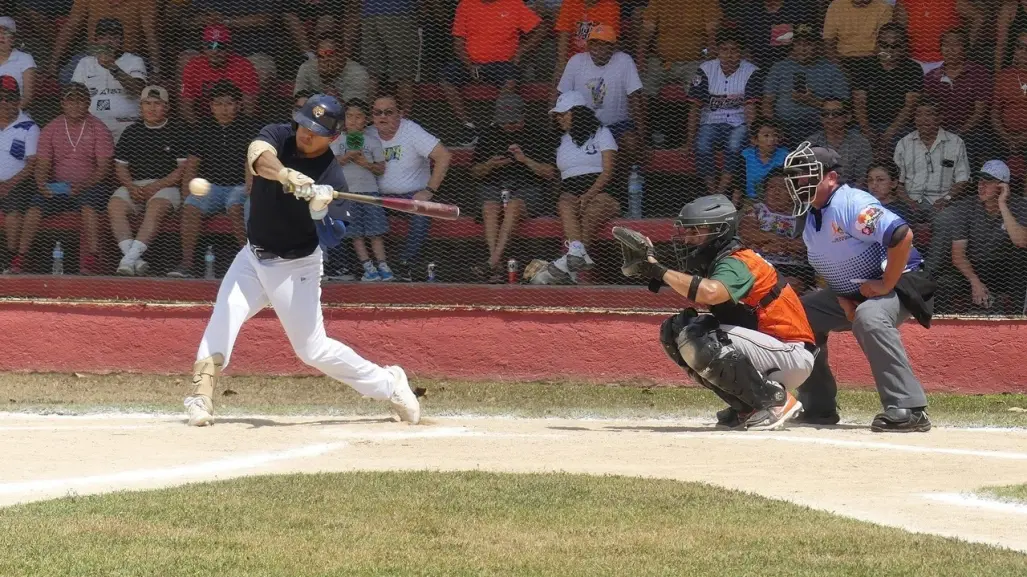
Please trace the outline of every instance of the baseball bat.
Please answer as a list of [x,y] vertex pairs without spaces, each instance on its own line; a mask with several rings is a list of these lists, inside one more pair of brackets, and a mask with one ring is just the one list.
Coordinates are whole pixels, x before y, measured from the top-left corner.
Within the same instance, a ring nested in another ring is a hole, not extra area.
[[[447,220],[457,220],[460,215],[460,208],[455,205],[412,199],[390,197],[386,196],[382,197],[346,192],[335,190],[333,194],[335,199],[340,199],[379,206],[393,210],[435,218]],[[293,193],[293,187],[286,186],[286,192]]]

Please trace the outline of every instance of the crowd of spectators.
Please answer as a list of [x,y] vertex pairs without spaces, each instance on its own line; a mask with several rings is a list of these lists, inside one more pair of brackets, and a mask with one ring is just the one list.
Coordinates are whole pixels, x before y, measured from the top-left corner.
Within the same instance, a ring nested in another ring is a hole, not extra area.
[[[289,121],[270,104],[292,96],[295,105],[318,91],[334,95],[347,107],[346,131],[333,146],[353,191],[422,199],[435,198],[451,168],[453,148],[471,147],[485,240],[469,267],[481,282],[505,282],[506,253],[523,219],[546,214],[559,217],[566,249],[548,257],[567,283],[588,283],[598,230],[626,211],[629,181],[663,146],[694,160],[695,175],[669,175],[672,207],[704,193],[726,193],[744,210],[743,233],[801,289],[814,286],[779,172],[787,150],[805,140],[839,151],[844,181],[867,189],[914,225],[917,244],[943,283],[946,306],[1023,312],[1027,274],[1007,274],[1027,264],[1027,209],[1020,169],[1027,149],[1027,0],[337,0],[26,0],[8,3],[0,22],[0,176],[6,247],[0,265],[9,274],[22,273],[43,219],[64,212],[79,212],[83,230],[79,274],[151,275],[146,253],[170,216],[178,220],[181,257],[156,268],[181,279],[195,275],[205,218],[225,213],[236,241],[244,244],[249,176],[243,169],[246,145],[262,124]],[[394,262],[385,254],[390,222],[384,211],[370,207],[354,211],[348,242],[328,255],[328,277],[366,281],[423,280],[422,250],[431,221],[412,216]],[[432,109],[455,134],[447,147],[416,114],[418,84],[438,84],[444,100]],[[530,82],[547,88],[549,124],[529,122],[523,87]],[[462,89],[473,84],[492,85],[498,95],[486,118],[472,110]],[[123,258],[107,270],[101,261],[105,221]],[[189,196],[185,183],[197,175],[215,184],[207,197]]]

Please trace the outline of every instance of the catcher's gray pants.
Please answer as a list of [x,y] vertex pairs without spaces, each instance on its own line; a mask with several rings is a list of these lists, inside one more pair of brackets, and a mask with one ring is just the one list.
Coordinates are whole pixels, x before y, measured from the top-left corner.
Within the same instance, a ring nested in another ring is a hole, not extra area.
[[[756,369],[768,379],[779,383],[788,390],[794,390],[807,379],[814,367],[814,355],[801,343],[787,343],[767,334],[737,326],[724,324],[720,327],[729,337],[734,347],[745,355]],[[681,338],[686,334],[683,330],[679,337],[678,344],[680,349]]]
[[911,314],[904,308],[895,292],[863,302],[857,307],[854,319],[850,324],[833,291],[824,289],[808,293],[801,298],[808,319],[814,332],[820,350],[810,377],[799,389],[799,399],[807,413],[816,415],[832,413],[836,410],[837,384],[828,363],[827,341],[830,332],[851,330],[869,363],[883,407],[916,408],[927,406],[927,399],[921,384],[914,374],[902,343],[898,328]]

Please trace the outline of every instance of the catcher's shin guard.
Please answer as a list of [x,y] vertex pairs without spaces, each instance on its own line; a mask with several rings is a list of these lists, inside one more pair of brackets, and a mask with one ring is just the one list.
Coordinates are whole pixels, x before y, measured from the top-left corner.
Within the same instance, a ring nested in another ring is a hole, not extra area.
[[713,315],[702,315],[688,327],[678,340],[680,353],[685,362],[714,387],[726,393],[728,397],[735,397],[753,409],[757,410],[779,405],[786,401],[786,392],[782,386],[766,379],[752,363],[750,359],[732,345],[725,332],[719,330],[719,324],[715,319],[711,321],[703,318]]
[[220,353],[216,353],[211,356],[198,361],[194,365],[193,383],[194,387],[193,394],[206,396],[208,398],[212,398],[220,375],[221,369],[224,364],[224,356]]
[[712,391],[730,406],[738,411],[747,413],[753,410],[751,406],[737,397],[715,386],[704,378],[683,359],[678,345],[679,337],[688,325],[699,316],[695,308],[688,308],[668,318],[662,323],[660,331],[660,341],[664,351],[670,359],[683,369],[700,385]]

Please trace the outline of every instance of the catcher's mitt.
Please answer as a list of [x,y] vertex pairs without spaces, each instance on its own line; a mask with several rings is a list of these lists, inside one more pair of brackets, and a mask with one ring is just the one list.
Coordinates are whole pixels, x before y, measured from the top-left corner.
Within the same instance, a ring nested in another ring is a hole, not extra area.
[[617,226],[612,228],[612,234],[621,246],[623,259],[622,274],[628,277],[640,277],[649,281],[648,285],[649,291],[658,292],[663,283],[663,277],[668,269],[657,262],[654,247],[649,238],[634,230]]

